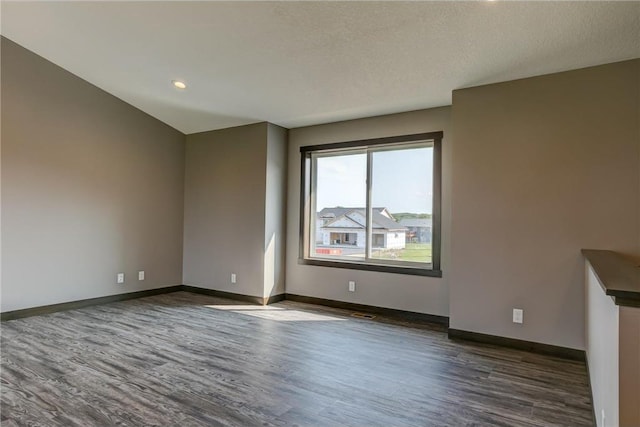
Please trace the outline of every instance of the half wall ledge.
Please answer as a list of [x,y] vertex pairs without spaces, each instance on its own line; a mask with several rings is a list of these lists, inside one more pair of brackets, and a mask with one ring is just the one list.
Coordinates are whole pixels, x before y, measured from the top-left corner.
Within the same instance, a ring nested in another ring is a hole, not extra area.
[[640,266],[616,252],[608,250],[603,250],[583,249],[582,254],[591,265],[598,280],[606,295],[613,297],[615,304],[622,306],[640,307]]

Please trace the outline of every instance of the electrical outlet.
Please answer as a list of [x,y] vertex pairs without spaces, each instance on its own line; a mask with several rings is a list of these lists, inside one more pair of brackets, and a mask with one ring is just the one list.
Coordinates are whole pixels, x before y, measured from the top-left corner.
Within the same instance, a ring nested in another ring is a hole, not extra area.
[[513,310],[513,323],[517,323],[522,324],[523,322],[523,309],[519,309],[515,308]]
[[235,284],[237,281],[237,277],[235,273],[232,273],[231,276],[231,283]]
[[145,279],[145,272],[141,270],[142,271],[138,271],[138,280],[140,281],[144,281]]
[[348,290],[351,292],[355,292],[355,281],[349,281],[348,284]]
[[125,281],[125,277],[124,273],[117,273],[117,281],[116,279],[117,284],[123,284]]

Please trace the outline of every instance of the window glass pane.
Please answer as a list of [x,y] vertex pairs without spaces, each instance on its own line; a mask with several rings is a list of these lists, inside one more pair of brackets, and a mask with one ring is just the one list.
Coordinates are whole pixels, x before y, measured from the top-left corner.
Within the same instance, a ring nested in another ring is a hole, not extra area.
[[361,261],[365,258],[366,232],[366,154],[361,152],[356,154],[326,155],[314,156],[315,178],[315,217],[312,222],[310,253],[311,257],[346,260]]
[[432,263],[432,231],[433,169],[433,147],[415,148],[372,152],[372,167],[372,249],[371,256],[375,259],[423,263]]

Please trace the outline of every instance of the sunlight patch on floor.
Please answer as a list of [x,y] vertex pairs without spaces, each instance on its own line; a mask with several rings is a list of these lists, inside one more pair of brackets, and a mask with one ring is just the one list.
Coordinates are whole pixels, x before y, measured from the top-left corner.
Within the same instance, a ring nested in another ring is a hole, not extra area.
[[220,310],[230,311],[236,313],[272,320],[285,322],[292,321],[345,321],[349,319],[340,317],[280,307],[268,306],[244,305],[207,305],[204,307]]

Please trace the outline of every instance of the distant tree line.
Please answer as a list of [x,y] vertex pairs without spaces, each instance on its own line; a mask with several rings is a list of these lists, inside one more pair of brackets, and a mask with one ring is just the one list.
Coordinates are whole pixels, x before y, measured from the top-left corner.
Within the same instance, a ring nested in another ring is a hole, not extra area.
[[432,217],[432,214],[425,213],[419,214],[406,212],[403,212],[399,213],[392,213],[392,215],[398,222],[402,220],[403,219],[428,219]]

